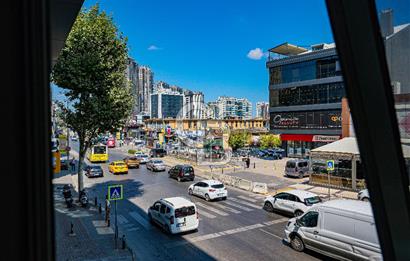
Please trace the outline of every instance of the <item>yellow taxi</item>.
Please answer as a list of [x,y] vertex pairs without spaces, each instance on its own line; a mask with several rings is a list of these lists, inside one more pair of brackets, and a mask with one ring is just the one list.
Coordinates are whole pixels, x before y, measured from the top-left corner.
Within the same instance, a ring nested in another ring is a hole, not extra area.
[[109,164],[109,172],[111,172],[113,174],[118,174],[123,173],[127,174],[128,172],[128,167],[126,163],[124,161],[120,160],[118,161],[114,161]]

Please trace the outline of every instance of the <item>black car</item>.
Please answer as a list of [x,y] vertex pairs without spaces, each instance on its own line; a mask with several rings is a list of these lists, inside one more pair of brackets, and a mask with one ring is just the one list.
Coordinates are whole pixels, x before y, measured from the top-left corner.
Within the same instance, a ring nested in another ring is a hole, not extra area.
[[166,150],[159,148],[154,148],[156,149],[152,149],[150,152],[150,157],[163,157],[167,154],[166,151]]
[[168,171],[169,177],[170,178],[174,178],[178,180],[179,181],[187,180],[192,181],[194,180],[195,176],[193,167],[189,165],[177,165],[173,167]]
[[96,165],[92,165],[90,166],[86,166],[84,169],[84,174],[88,177],[90,178],[95,177],[103,177],[103,168],[102,170],[101,166]]

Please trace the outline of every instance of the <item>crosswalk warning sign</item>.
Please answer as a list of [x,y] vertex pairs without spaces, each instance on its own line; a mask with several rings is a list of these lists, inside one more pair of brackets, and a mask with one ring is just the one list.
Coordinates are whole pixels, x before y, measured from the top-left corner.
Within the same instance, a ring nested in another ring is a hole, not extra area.
[[108,186],[108,200],[122,200],[123,198],[123,185],[111,185],[113,186]]

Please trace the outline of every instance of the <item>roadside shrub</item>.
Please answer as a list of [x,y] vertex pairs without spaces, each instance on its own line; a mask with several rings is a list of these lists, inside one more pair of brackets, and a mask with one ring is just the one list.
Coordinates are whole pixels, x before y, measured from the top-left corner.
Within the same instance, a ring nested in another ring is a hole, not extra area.
[[128,154],[135,154],[136,150],[132,149],[129,149],[128,152]]

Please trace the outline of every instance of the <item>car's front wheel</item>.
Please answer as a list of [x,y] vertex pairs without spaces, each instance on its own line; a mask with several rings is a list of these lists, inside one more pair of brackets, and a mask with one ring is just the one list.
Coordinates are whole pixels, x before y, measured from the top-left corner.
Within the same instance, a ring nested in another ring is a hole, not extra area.
[[297,209],[294,213],[294,216],[297,217],[301,216],[303,213],[302,211],[298,210]]
[[188,191],[189,195],[193,195],[193,193],[192,189],[188,189],[190,190]]
[[208,194],[205,194],[205,199],[206,201],[210,201],[211,200]]
[[273,212],[274,209],[272,203],[271,203],[267,201],[268,202],[265,202],[263,209],[269,212]]
[[291,243],[291,247],[295,250],[299,252],[303,252],[305,247],[302,239],[297,235],[295,235],[291,240],[290,245]]

